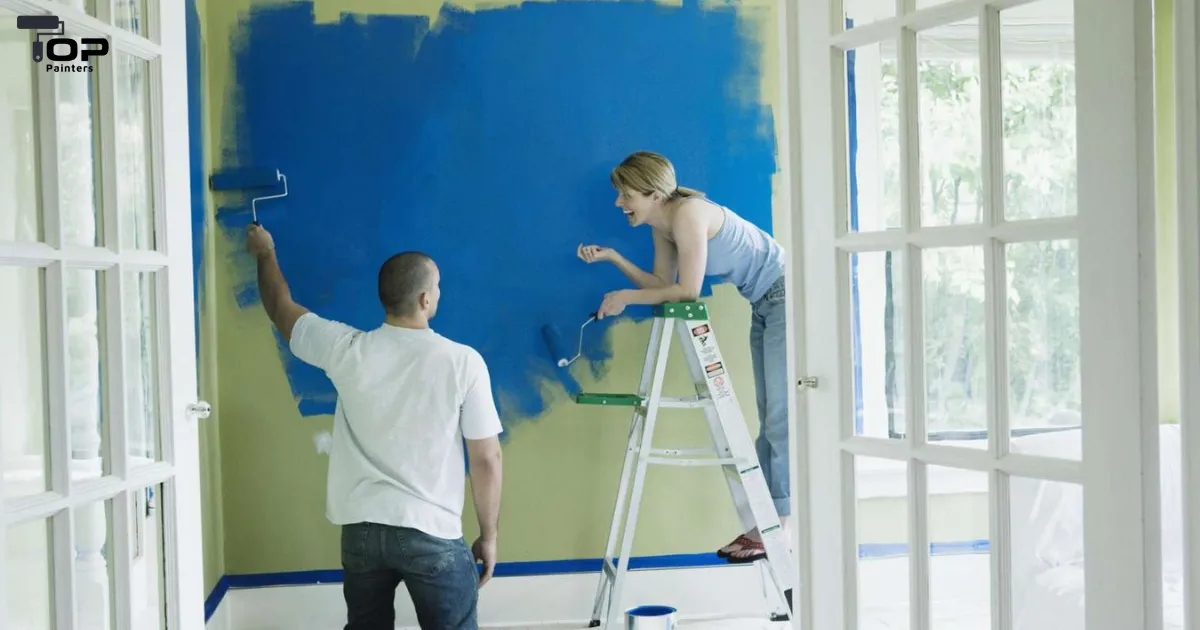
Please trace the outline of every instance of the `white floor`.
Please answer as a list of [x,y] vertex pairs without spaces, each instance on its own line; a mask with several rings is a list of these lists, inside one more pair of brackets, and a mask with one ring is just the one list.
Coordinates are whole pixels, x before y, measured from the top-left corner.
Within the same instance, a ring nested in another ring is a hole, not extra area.
[[[678,626],[702,630],[753,630],[791,627],[787,622],[768,622],[759,571],[753,567],[719,567],[711,568],[640,571],[631,573],[626,607],[661,603],[679,609]],[[491,628],[550,630],[587,627],[596,585],[597,573],[548,576],[498,578],[481,592],[480,611],[481,626]],[[345,616],[340,583],[308,586],[231,590],[208,625],[208,630],[296,630],[340,628]],[[934,556],[930,564],[931,630],[989,630],[991,622],[990,571],[988,554]],[[1070,567],[1059,567],[1013,585],[1013,626],[1015,630],[1083,630],[1083,604],[1075,578],[1068,575]],[[864,560],[859,564],[859,630],[909,629],[909,561],[904,557]],[[1182,629],[1181,590],[1166,584],[1165,629]],[[417,628],[407,594],[401,588],[397,598],[397,628]]]

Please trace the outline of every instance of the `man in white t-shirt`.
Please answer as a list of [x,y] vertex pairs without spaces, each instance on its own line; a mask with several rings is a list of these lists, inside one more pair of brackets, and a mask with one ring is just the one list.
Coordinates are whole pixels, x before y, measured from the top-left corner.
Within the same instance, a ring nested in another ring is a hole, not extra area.
[[[491,576],[495,565],[502,465],[498,434],[503,430],[493,401],[488,368],[477,350],[444,338],[429,327],[440,297],[438,268],[428,256],[418,252],[399,253],[386,261],[379,271],[379,297],[387,317],[377,329],[365,331],[319,317],[293,301],[275,255],[274,241],[264,228],[250,226],[246,246],[257,260],[259,293],[266,312],[296,357],[325,371],[338,392],[327,484],[327,519],[341,527],[341,549],[348,620],[345,630],[391,630],[395,624],[394,597],[399,582],[405,582],[422,628],[477,628],[477,591]],[[468,551],[460,525],[465,491],[464,437],[470,464],[471,487],[481,534]],[[482,573],[477,572],[476,559],[483,563]]]

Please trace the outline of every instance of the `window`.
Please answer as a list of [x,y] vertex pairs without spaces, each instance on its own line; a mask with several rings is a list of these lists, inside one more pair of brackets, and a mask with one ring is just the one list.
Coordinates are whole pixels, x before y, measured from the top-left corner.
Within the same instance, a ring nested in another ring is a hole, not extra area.
[[[929,441],[987,440],[984,247],[946,247],[921,249],[922,285],[906,292],[899,260],[891,251],[854,254],[850,260],[856,434],[902,438],[906,431],[903,377],[907,369],[901,326],[916,324],[901,321],[905,296],[922,295],[926,423]],[[1054,8],[1049,3],[1034,3],[1020,13],[1007,11],[1001,34],[1001,79],[1004,203],[1006,220],[1052,220],[1076,215],[1075,104],[1072,22],[1033,12]],[[1004,248],[1007,307],[1007,410],[1014,436],[1080,427],[1078,284],[1074,240],[1006,244]],[[917,33],[917,105],[920,122],[920,223],[932,227],[980,224],[984,206],[982,147],[984,100],[977,19]],[[847,52],[850,226],[852,232],[900,229],[902,201],[900,139],[901,101],[895,40]]]

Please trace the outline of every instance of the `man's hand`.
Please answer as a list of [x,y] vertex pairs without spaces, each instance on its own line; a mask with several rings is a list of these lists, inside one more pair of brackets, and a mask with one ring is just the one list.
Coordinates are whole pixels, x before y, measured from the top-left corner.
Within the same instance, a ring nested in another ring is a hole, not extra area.
[[475,560],[483,563],[483,570],[480,578],[479,587],[481,587],[489,581],[493,574],[496,562],[497,548],[497,544],[496,540],[486,540],[481,537],[476,539],[472,547],[472,552]]
[[267,230],[260,225],[252,225],[248,226],[246,241],[246,245],[247,249],[256,259],[260,259],[274,252],[275,248],[272,236]]

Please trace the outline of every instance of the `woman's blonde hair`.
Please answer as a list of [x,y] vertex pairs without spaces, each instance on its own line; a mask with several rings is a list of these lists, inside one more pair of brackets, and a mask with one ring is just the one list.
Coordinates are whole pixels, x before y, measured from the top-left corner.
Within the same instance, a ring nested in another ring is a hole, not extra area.
[[613,186],[619,190],[626,189],[636,191],[644,195],[649,195],[655,192],[662,194],[666,200],[689,197],[704,197],[704,192],[677,185],[674,167],[668,159],[661,155],[647,151],[639,151],[630,155],[611,171],[610,178]]

